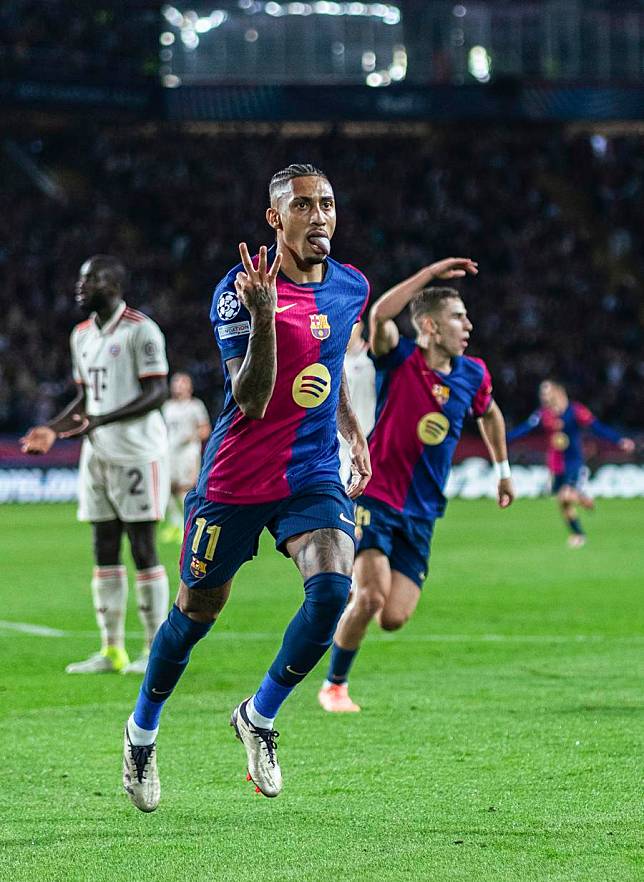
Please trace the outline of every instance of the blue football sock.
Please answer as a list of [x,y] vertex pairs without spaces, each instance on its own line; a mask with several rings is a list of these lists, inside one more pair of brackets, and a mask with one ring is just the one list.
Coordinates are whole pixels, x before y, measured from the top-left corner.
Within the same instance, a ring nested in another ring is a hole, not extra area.
[[208,633],[213,623],[195,623],[174,604],[168,617],[158,630],[151,648],[146,672],[134,710],[134,722],[142,728],[150,730],[156,729],[164,703],[173,691],[188,663],[192,647]]
[[327,681],[336,684],[343,684],[347,682],[348,678],[348,674],[357,653],[359,649],[350,650],[344,649],[333,643],[331,650],[330,664],[327,675]]
[[340,573],[319,573],[304,582],[305,598],[304,602],[288,626],[278,653],[253,700],[255,708],[259,714],[270,719],[275,717],[281,705],[292,690],[312,669],[322,657],[331,643],[338,622],[346,604],[351,585],[351,578]]
[[585,535],[584,531],[578,518],[567,518],[567,523],[571,532],[577,535]]

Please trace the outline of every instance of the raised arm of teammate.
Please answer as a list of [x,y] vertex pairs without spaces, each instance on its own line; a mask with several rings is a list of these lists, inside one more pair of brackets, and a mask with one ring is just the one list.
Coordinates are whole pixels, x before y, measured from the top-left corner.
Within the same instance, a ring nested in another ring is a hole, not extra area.
[[476,421],[481,435],[497,471],[498,481],[497,495],[498,503],[501,508],[506,508],[511,505],[515,497],[515,493],[509,471],[504,417],[496,402],[492,401],[486,413]]
[[467,274],[476,275],[478,271],[478,264],[468,258],[447,258],[424,267],[415,274],[386,291],[374,304],[370,313],[370,348],[375,356],[383,356],[396,347],[399,339],[398,329],[393,321],[420,291],[436,279],[445,280],[462,277]]
[[351,481],[347,490],[349,497],[354,499],[361,495],[368,483],[372,473],[368,445],[363,431],[352,405],[345,371],[343,370],[337,414],[338,430],[349,445],[351,458]]
[[520,438],[524,437],[537,429],[541,424],[541,417],[540,412],[536,411],[532,414],[524,421],[516,426],[514,429],[507,433],[506,437],[507,443],[511,443]]
[[596,417],[588,425],[588,430],[597,437],[611,442],[626,452],[631,453],[635,448],[635,442],[631,438],[623,436],[618,432],[601,422]]
[[281,254],[277,254],[271,268],[267,270],[267,247],[261,246],[257,269],[253,267],[246,243],[240,243],[239,248],[244,270],[239,272],[235,280],[235,288],[240,299],[251,315],[251,327],[248,346],[245,356],[230,359],[227,364],[231,379],[233,396],[244,415],[252,419],[263,419],[275,386],[277,363],[275,312],[277,301],[276,279],[282,260]]

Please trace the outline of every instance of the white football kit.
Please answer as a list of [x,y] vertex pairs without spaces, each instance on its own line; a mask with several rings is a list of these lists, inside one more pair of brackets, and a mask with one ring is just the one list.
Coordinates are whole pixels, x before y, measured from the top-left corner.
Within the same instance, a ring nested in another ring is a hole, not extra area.
[[[344,364],[352,406],[366,436],[372,430],[375,420],[376,397],[375,374],[375,368],[368,354],[367,346],[356,352],[346,352]],[[349,483],[351,461],[349,445],[340,435],[340,477],[345,485]]]
[[[81,451],[78,518],[94,522],[118,519],[124,522],[159,520],[163,518],[169,495],[168,441],[166,426],[160,411],[156,409],[143,415],[98,427],[84,438]],[[86,410],[89,415],[104,415],[128,404],[141,394],[140,380],[147,377],[166,376],[168,372],[164,337],[157,324],[144,314],[129,307],[122,301],[105,326],[98,327],[94,316],[73,328],[70,342],[74,380],[85,387]]]
[[191,488],[195,483],[200,469],[202,445],[198,429],[203,425],[210,425],[209,413],[202,401],[196,398],[191,398],[186,400],[171,399],[165,402],[162,408],[162,414],[167,426],[168,432],[170,459],[170,476],[171,484],[183,488]]

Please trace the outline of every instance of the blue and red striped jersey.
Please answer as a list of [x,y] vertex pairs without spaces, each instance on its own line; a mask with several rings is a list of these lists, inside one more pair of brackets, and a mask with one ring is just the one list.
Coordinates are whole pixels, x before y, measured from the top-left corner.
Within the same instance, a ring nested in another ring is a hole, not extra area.
[[[277,281],[278,302],[276,311],[277,375],[274,390],[263,419],[250,419],[241,412],[233,396],[227,360],[246,355],[252,319],[235,292],[234,279],[243,266],[238,263],[215,288],[210,316],[223,364],[225,383],[225,402],[206,448],[196,491],[211,501],[245,504],[267,502],[285,498],[307,485],[326,481],[339,482],[338,469],[337,413],[344,357],[351,331],[365,309],[369,294],[369,283],[359,270],[327,257],[325,279],[317,284],[297,285],[280,272]],[[273,247],[269,252],[269,266],[274,254]]]
[[444,492],[454,454],[467,413],[479,418],[488,410],[492,399],[492,386],[490,374],[484,362],[478,358],[459,356],[452,359],[452,369],[448,374],[429,369],[421,350],[414,341],[401,337],[397,346],[385,356],[375,358],[377,392],[376,423],[369,437],[369,444],[373,476],[365,491],[365,495],[387,503],[399,512],[415,517],[432,520],[443,515],[446,507]]

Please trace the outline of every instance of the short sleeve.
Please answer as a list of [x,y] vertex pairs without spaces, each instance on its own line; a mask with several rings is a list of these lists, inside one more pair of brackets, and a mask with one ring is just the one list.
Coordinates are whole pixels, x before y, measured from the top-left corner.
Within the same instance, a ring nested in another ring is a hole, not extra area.
[[595,419],[595,417],[587,407],[581,403],[575,402],[573,405],[573,410],[576,421],[580,426],[585,428],[591,425]]
[[210,314],[211,321],[216,341],[220,351],[222,360],[224,364],[228,359],[245,355],[248,345],[251,327],[250,314],[240,301],[234,286],[234,280],[237,272],[242,268],[241,264],[235,268],[222,280],[214,291]]
[[482,417],[488,410],[492,401],[492,378],[485,362],[477,358],[476,361],[483,370],[483,375],[472,402],[472,413],[475,418]]
[[370,350],[368,354],[375,366],[376,371],[390,371],[400,366],[413,352],[416,346],[415,342],[401,335],[396,346],[383,356],[375,356]]
[[168,370],[164,336],[157,324],[149,319],[138,324],[134,341],[134,357],[137,374],[140,379],[158,376],[167,376]]

